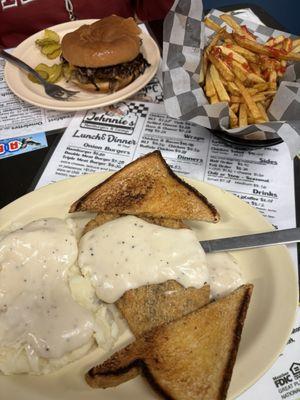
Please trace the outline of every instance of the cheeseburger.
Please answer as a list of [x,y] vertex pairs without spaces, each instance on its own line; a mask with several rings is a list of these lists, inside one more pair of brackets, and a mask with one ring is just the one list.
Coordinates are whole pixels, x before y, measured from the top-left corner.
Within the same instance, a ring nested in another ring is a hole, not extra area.
[[126,19],[113,15],[96,22],[90,25],[84,25],[75,31],[65,35],[62,40],[62,56],[65,66],[69,71],[68,75],[70,80],[85,89],[91,90],[95,90],[102,93],[107,93],[116,91],[126,86],[142,74],[149,65],[140,52],[141,42],[139,35],[141,31],[132,17]]

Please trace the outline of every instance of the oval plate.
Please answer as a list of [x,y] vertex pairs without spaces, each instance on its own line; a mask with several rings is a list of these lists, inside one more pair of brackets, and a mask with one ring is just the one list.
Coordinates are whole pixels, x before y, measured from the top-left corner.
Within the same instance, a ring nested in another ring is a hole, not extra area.
[[[109,105],[130,97],[144,87],[154,76],[158,68],[160,61],[160,53],[157,45],[153,39],[147,34],[142,32],[140,36],[142,40],[141,51],[150,65],[143,74],[126,87],[114,93],[108,94],[100,94],[96,92],[90,92],[81,90],[79,94],[67,101],[62,101],[56,100],[46,95],[42,86],[34,83],[29,80],[26,72],[6,61],[4,73],[6,82],[9,87],[18,97],[27,102],[42,108],[66,111],[71,111],[84,110]],[[13,54],[20,59],[34,68],[40,63],[46,63],[48,66],[59,62],[59,58],[54,60],[50,60],[40,52],[39,48],[35,44],[36,39],[43,37],[43,30],[26,39],[14,49]],[[72,31],[84,24],[91,24],[97,20],[78,20],[57,25],[49,28],[57,32],[61,38],[67,33]],[[77,86],[71,83],[67,83],[62,80],[56,83],[65,88],[72,90],[80,90]]]
[[[286,246],[274,246],[265,248],[237,251],[233,253],[241,268],[246,282],[254,283],[254,289],[229,390],[228,399],[235,398],[262,376],[277,358],[287,341],[293,326],[298,298],[298,287],[294,266]],[[128,400],[136,398],[146,400],[159,398],[141,377],[111,389],[92,389],[85,383],[83,375],[92,366],[102,361],[110,355],[98,349],[90,354],[55,373],[45,376],[0,376],[0,390],[4,397],[13,400],[52,400],[56,398],[63,400]],[[61,181],[47,186],[25,196],[5,207],[0,212],[0,229],[6,229],[11,225],[28,222],[43,217],[65,217],[71,204],[91,188],[109,176],[107,173],[97,173]],[[194,222],[190,224],[201,240],[273,230],[272,227],[259,212],[235,196],[214,186],[194,180],[186,180],[202,193],[216,206],[221,216],[221,221],[217,224]],[[124,339],[120,339],[116,347],[124,346]]]

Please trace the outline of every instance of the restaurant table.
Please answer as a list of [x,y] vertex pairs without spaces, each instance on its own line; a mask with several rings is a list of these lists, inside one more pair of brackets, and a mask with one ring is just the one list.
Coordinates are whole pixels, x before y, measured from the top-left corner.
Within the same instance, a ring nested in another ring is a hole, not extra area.
[[[48,147],[0,160],[1,191],[0,198],[0,208],[22,196],[34,189],[57,146],[65,130],[66,129],[60,129],[46,132]],[[231,11],[237,9],[242,9],[249,8],[257,15],[264,24],[279,30],[288,31],[288,29],[282,26],[276,21],[259,6],[247,4],[239,4],[234,6],[220,7],[218,8],[223,11]],[[296,225],[300,228],[300,159],[296,157],[293,163],[294,169],[294,173],[296,216]],[[255,388],[259,394],[260,389],[263,397],[252,396],[253,392],[248,395],[247,399],[258,398],[267,398],[271,399],[273,397],[265,396],[265,388],[274,385],[274,376],[279,374],[273,368],[273,372],[267,376],[268,372],[260,378]],[[150,33],[161,47],[162,43],[162,22],[156,21],[146,25]],[[225,142],[223,143],[227,146],[241,148],[241,145]],[[294,326],[294,331],[298,333],[299,324]],[[300,260],[299,253],[300,247],[298,245],[298,269]],[[297,350],[293,362],[298,360]],[[286,354],[282,354],[281,361],[285,358]],[[291,336],[288,343],[295,340]],[[288,202],[286,208],[292,207]],[[293,344],[287,350],[287,354],[293,345]],[[277,399],[282,398],[279,393]],[[279,369],[280,373],[286,371]],[[299,343],[296,338],[296,345]],[[296,361],[294,365],[299,365]]]
[[[48,147],[31,152],[18,155],[19,156],[9,157],[0,161],[1,184],[0,207],[1,208],[25,194],[33,190],[48,161],[53,153],[60,139],[64,132],[64,129],[60,129],[46,132],[47,137]],[[260,7],[256,5],[243,3],[230,6],[219,7],[220,10],[227,11],[249,8],[259,17],[264,24],[279,30],[288,31],[282,26]],[[296,223],[299,228],[300,224],[300,159],[296,157],[294,161],[295,202],[296,206]],[[146,24],[150,34],[154,37],[161,49],[162,46],[162,21],[155,21],[150,23]],[[300,258],[300,247],[298,243],[298,265]],[[238,144],[229,144],[232,146],[238,146]]]

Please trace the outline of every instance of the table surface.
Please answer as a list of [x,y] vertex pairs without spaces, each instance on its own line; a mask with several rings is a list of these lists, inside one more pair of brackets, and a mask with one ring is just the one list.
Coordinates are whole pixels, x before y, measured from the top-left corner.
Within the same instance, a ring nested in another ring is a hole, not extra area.
[[[23,195],[33,190],[43,170],[56,147],[65,129],[63,129],[47,132],[48,147],[35,151],[4,159],[0,161],[1,185],[0,208],[1,208]],[[232,6],[220,7],[222,11],[230,11],[236,9],[251,8],[256,15],[267,25],[280,30],[286,30],[283,27],[259,6],[244,3],[242,4],[236,4]],[[294,162],[295,189],[296,211],[296,216],[297,226],[300,226],[300,161],[297,157]],[[161,47],[162,41],[162,21],[155,21],[146,25],[149,31]],[[300,253],[300,247],[298,244],[298,256]],[[297,258],[300,262],[300,257]]]

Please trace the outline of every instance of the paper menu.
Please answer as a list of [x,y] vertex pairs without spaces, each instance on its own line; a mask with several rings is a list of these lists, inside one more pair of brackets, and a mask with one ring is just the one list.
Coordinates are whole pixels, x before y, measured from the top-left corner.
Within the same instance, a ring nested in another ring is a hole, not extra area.
[[[175,172],[214,184],[234,193],[257,208],[277,227],[285,228],[295,226],[295,213],[291,211],[295,206],[293,187],[293,164],[285,144],[262,149],[236,148],[226,144],[206,129],[187,122],[170,118],[166,115],[162,104],[157,104],[128,101],[101,109],[97,109],[77,113],[71,122],[38,183],[37,187],[65,178],[97,171],[117,170],[139,156],[155,149],[160,149],[163,155]],[[287,201],[290,207],[285,207]]]

